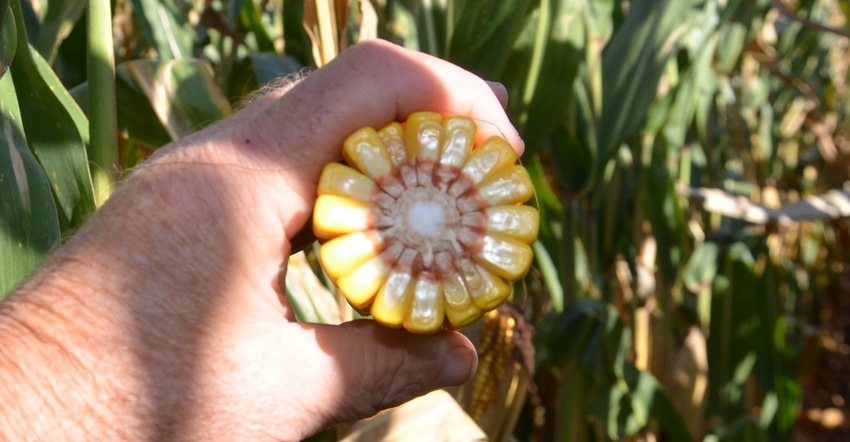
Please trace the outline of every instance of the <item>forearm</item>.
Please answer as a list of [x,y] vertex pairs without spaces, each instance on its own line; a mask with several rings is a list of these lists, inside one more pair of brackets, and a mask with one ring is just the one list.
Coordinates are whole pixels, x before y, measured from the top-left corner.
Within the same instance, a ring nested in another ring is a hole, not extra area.
[[117,440],[140,435],[133,423],[132,416],[144,413],[143,397],[131,394],[139,378],[132,373],[132,355],[120,349],[122,344],[116,340],[121,332],[118,322],[113,326],[103,323],[106,318],[96,315],[79,301],[74,287],[55,275],[47,275],[14,294],[0,309],[0,407],[0,440],[58,440],[108,439]]
[[[209,323],[231,304],[214,296],[222,291],[219,280],[210,277],[200,281],[193,269],[213,269],[213,274],[224,275],[230,259],[236,259],[241,252],[226,247],[227,240],[221,239],[219,254],[202,248],[204,237],[224,237],[227,216],[218,214],[222,207],[211,203],[209,210],[186,210],[192,199],[202,198],[197,189],[213,186],[195,174],[197,166],[165,166],[131,179],[121,192],[137,196],[124,198],[121,194],[98,214],[35,275],[0,306],[0,379],[1,439],[74,440],[90,439],[119,440],[160,439],[174,428],[194,418],[183,404],[191,401],[194,387],[193,369],[205,359],[196,355],[204,352],[208,337],[221,331]],[[225,201],[225,192],[214,192]]]

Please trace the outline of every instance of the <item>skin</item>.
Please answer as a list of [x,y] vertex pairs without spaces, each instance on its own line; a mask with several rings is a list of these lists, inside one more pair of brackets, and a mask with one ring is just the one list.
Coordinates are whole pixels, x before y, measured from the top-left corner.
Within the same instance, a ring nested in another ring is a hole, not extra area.
[[299,440],[333,424],[360,419],[440,387],[462,384],[473,374],[478,361],[472,344],[459,333],[446,331],[425,337],[387,328],[368,320],[336,326],[296,323],[281,290],[286,264],[308,223],[322,166],[339,158],[343,138],[362,126],[381,127],[421,109],[468,116],[479,122],[479,141],[501,134],[521,155],[523,144],[503,111],[507,98],[505,89],[441,60],[375,40],[354,46],[295,86],[272,91],[224,121],[162,149],[129,177],[100,211],[0,307],[0,440]]

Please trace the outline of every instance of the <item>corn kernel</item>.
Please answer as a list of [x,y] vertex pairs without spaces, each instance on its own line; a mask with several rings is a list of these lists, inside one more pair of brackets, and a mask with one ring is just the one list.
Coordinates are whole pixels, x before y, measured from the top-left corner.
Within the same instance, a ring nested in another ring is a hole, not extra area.
[[420,333],[432,333],[443,327],[462,328],[509,299],[514,281],[524,276],[532,262],[531,244],[538,234],[539,216],[534,208],[520,205],[534,194],[531,180],[524,168],[516,164],[516,154],[504,140],[494,137],[474,148],[476,124],[464,116],[443,118],[433,111],[411,114],[405,125],[392,123],[377,131],[370,128],[361,129],[347,139],[343,147],[343,156],[348,166],[334,163],[327,166],[320,180],[314,216],[314,231],[319,238],[329,239],[321,248],[319,262],[354,307],[361,311],[369,311],[378,322]]

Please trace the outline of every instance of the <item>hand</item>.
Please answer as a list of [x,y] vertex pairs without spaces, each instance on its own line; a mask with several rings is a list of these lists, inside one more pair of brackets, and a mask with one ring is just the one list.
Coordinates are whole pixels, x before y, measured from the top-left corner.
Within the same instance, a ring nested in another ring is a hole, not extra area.
[[97,214],[0,308],[0,439],[298,440],[336,423],[363,418],[437,388],[461,384],[473,374],[477,360],[474,348],[461,334],[449,331],[419,337],[366,320],[334,326],[297,323],[283,293],[283,276],[296,234],[308,226],[320,170],[327,163],[339,159],[343,138],[362,126],[380,127],[422,109],[469,116],[478,122],[480,141],[492,135],[504,135],[520,154],[523,145],[504,113],[506,91],[444,61],[378,41],[354,46],[289,90],[274,90],[226,120],[163,149],[131,175]]

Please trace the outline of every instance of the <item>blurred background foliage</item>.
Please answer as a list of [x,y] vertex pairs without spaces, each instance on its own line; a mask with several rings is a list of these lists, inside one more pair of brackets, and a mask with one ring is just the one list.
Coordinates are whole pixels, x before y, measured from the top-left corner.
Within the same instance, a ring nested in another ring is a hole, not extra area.
[[[103,202],[123,175],[160,146],[227,116],[251,93],[277,79],[325,64],[346,47],[366,38],[382,38],[447,59],[488,79],[504,82],[510,93],[509,113],[526,142],[525,164],[534,179],[542,222],[533,269],[517,286],[511,303],[466,332],[478,343],[482,365],[476,379],[452,393],[492,440],[843,440],[850,435],[850,336],[844,335],[850,324],[850,132],[847,76],[850,65],[850,5],[837,0],[91,0],[0,0],[0,196],[0,293],[8,293]],[[337,322],[352,315],[331,294],[309,250],[292,261],[285,287],[302,320]],[[342,437],[342,430],[316,436],[324,441]]]

